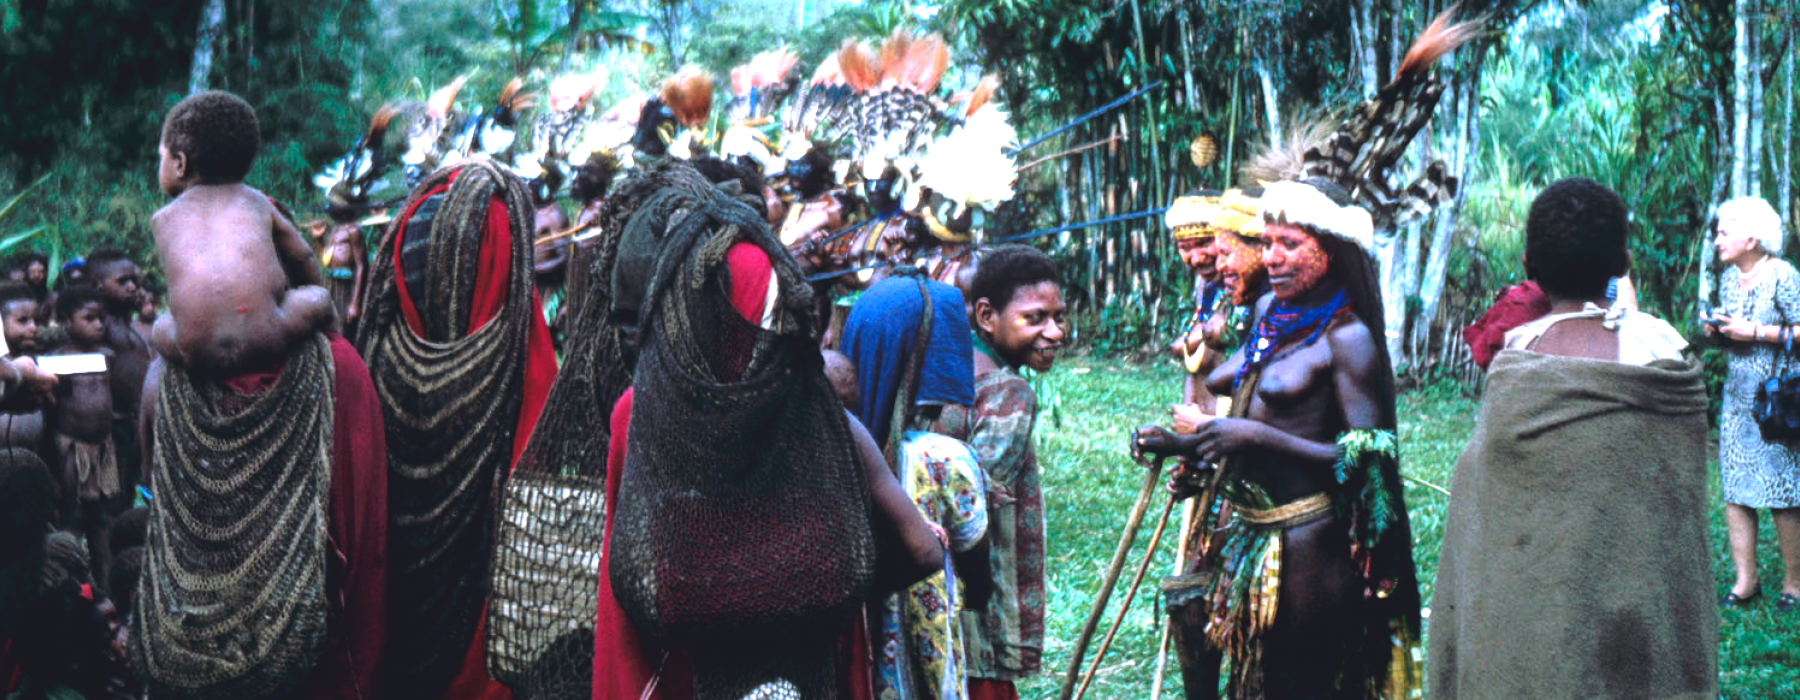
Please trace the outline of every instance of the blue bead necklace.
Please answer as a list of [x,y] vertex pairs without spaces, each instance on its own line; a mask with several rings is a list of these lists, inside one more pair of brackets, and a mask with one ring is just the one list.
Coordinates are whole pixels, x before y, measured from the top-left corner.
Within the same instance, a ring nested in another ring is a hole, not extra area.
[[1348,305],[1347,293],[1341,288],[1331,299],[1317,305],[1296,307],[1278,298],[1257,325],[1253,333],[1246,337],[1241,349],[1246,358],[1234,378],[1234,390],[1239,387],[1252,369],[1259,369],[1271,359],[1275,351],[1300,334],[1309,332],[1300,345],[1309,345],[1317,340],[1329,324],[1329,320]]

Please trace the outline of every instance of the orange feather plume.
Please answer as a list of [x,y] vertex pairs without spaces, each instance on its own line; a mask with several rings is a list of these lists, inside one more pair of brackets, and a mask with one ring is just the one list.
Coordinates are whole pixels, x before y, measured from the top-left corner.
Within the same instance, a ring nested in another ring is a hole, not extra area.
[[913,40],[905,59],[900,83],[927,95],[932,94],[936,89],[949,63],[949,50],[942,38],[937,33]]
[[913,38],[910,33],[901,28],[896,28],[881,46],[878,58],[880,70],[879,82],[884,83],[891,82],[902,83],[907,67],[907,60],[911,53]]
[[837,55],[838,65],[845,80],[854,91],[861,92],[868,90],[879,84],[882,76],[877,56],[866,47],[852,40],[847,40]]
[[832,54],[822,61],[814,73],[811,82],[815,85],[835,85],[844,84],[845,80],[836,54]]
[[969,95],[965,117],[974,115],[979,109],[987,104],[993,97],[999,86],[999,77],[993,73],[983,77],[983,78]]
[[730,72],[730,83],[733,94],[739,96],[747,95],[754,86],[755,78],[751,64],[746,64],[733,68]]
[[784,48],[758,55],[751,63],[755,84],[759,86],[769,86],[781,83],[798,62],[798,55]]
[[510,109],[516,113],[528,109],[534,104],[536,93],[520,93],[525,81],[521,78],[515,77],[504,86],[497,103],[502,109]]
[[427,103],[428,112],[435,118],[443,118],[447,116],[461,87],[466,83],[468,76],[464,75],[458,77],[449,84],[434,92],[429,99]]
[[661,91],[661,97],[682,126],[691,128],[704,122],[710,112],[714,89],[712,78],[696,68],[685,68],[665,82]]
[[391,103],[379,109],[372,118],[364,142],[374,148],[380,149],[388,126],[399,113],[399,109]]
[[1479,33],[1481,21],[1468,21],[1451,24],[1450,20],[1458,7],[1453,6],[1436,16],[1433,20],[1409,48],[1396,75],[1396,81],[1405,76],[1428,71],[1438,59],[1471,40]]

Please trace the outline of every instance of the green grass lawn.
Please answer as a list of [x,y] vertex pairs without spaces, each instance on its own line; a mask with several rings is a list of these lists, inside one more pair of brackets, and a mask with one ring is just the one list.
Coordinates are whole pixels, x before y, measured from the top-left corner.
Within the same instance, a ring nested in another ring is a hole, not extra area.
[[[1166,421],[1166,406],[1179,395],[1179,377],[1173,365],[1136,366],[1091,359],[1073,359],[1040,381],[1046,413],[1036,430],[1047,506],[1049,624],[1045,673],[1020,684],[1022,698],[1053,698],[1145,472],[1127,458],[1128,434],[1138,424]],[[1771,525],[1765,515],[1759,552],[1766,597],[1750,610],[1723,612],[1720,654],[1722,698],[1764,699],[1800,697],[1800,612],[1781,616],[1773,610],[1773,595],[1782,577]],[[1425,390],[1401,396],[1402,469],[1406,475],[1448,488],[1454,464],[1474,423],[1478,403],[1453,391]],[[1149,696],[1162,620],[1155,581],[1173,567],[1173,523],[1087,698],[1141,700]],[[1447,496],[1409,480],[1404,489],[1411,517],[1422,592],[1429,607]],[[1142,555],[1163,502],[1159,491],[1102,626],[1088,652],[1089,660],[1123,598],[1133,569]],[[1710,512],[1717,592],[1722,596],[1731,578],[1721,506]],[[1164,697],[1180,698],[1180,679],[1171,653],[1165,673]],[[1716,466],[1711,466],[1713,503],[1718,504]]]

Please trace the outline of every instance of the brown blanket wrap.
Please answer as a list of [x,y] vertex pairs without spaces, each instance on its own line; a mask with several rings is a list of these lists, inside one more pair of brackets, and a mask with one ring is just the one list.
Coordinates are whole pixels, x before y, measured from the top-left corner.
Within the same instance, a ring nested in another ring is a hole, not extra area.
[[1717,698],[1717,625],[1707,537],[1706,395],[1698,363],[1660,362],[1644,367],[1507,350],[1492,364],[1477,426],[1456,467],[1428,630],[1432,698]]

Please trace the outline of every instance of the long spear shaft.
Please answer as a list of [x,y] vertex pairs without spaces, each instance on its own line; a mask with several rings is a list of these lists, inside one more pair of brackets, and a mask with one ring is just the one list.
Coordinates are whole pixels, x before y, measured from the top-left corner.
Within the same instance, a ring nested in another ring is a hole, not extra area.
[[1099,591],[1081,632],[1077,638],[1071,660],[1060,689],[1059,700],[1071,700],[1081,669],[1087,647],[1105,611],[1105,607],[1123,570],[1132,544],[1145,516],[1151,500],[1159,482],[1162,470],[1161,463],[1157,461],[1147,468],[1145,478]]
[[1155,554],[1162,535],[1170,518],[1176,499],[1171,495],[1165,506],[1144,556],[1135,573],[1125,598],[1115,616],[1072,700],[1080,700],[1098,673],[1099,667],[1110,647],[1131,605]]
[[1071,122],[1033,139],[1010,152],[1015,155],[1058,135],[1128,102],[1143,94],[1162,86],[1164,82],[1159,80],[1142,88],[1135,90],[1084,115]]

